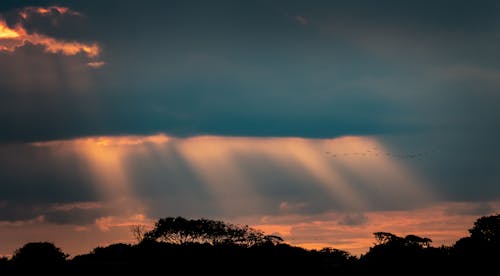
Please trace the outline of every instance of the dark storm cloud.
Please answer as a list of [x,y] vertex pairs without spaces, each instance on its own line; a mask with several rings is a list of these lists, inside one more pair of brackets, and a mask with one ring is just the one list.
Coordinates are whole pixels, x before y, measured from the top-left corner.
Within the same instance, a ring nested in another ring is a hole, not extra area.
[[71,40],[85,39],[90,40],[89,31],[86,27],[89,26],[87,17],[82,14],[64,6],[44,6],[37,5],[33,6],[25,6],[2,13],[4,19],[10,28],[15,28],[18,26],[22,26],[28,34],[36,33],[51,36],[49,37]]
[[89,99],[88,89],[92,89],[92,84],[88,82],[94,75],[93,69],[86,65],[88,59],[82,54],[71,56],[44,53],[42,46],[36,46],[28,43],[14,53],[0,53],[0,91],[0,115],[6,119],[1,121],[3,140],[18,141],[26,141],[55,139],[59,136],[85,135],[91,124],[98,128],[99,121],[95,112],[95,103]]
[[87,168],[80,158],[74,155],[61,153],[56,150],[31,146],[22,144],[16,145],[8,145],[0,145],[0,202],[18,201],[20,204],[43,203],[85,201],[99,200],[99,196],[95,192],[91,185],[92,181]]
[[[454,80],[435,80],[428,73],[459,64],[474,67],[494,66],[497,41],[493,35],[499,28],[496,2],[484,1],[474,5],[458,1],[419,2],[411,4],[394,1],[358,1],[354,3],[281,1],[242,3],[230,1],[211,2],[157,1],[142,6],[135,1],[106,1],[97,5],[76,1],[38,2],[38,6],[65,6],[85,16],[67,16],[79,24],[55,24],[42,15],[29,27],[62,38],[98,41],[103,47],[103,58],[108,64],[98,72],[94,72],[85,93],[97,103],[90,112],[86,103],[80,103],[74,96],[74,88],[65,86],[53,87],[42,85],[27,89],[31,95],[65,94],[55,105],[42,101],[19,116],[15,111],[23,107],[23,102],[9,102],[10,110],[4,111],[7,125],[0,138],[4,140],[42,140],[100,134],[143,133],[165,132],[175,135],[217,134],[224,135],[328,137],[349,134],[377,134],[398,133],[431,128],[435,125],[429,114],[441,119],[446,127],[462,128],[466,126],[447,122],[455,117],[447,102],[460,103],[470,100],[454,93]],[[2,90],[17,94],[21,82],[5,87],[4,83],[10,73],[2,76]],[[24,6],[7,4],[1,10],[21,10]],[[299,15],[308,18],[308,24],[299,24],[294,18]],[[46,75],[61,74],[53,68],[45,68]],[[487,96],[476,106],[493,102]],[[50,126],[40,129],[35,126],[48,122]],[[37,78],[35,72],[26,78]],[[439,95],[447,95],[443,103]],[[472,113],[483,109],[475,107]]]
[[103,210],[102,208],[96,209],[83,209],[75,208],[75,209],[60,211],[62,210],[53,210],[43,213],[44,221],[49,223],[60,224],[88,225],[94,223],[96,219],[111,214],[110,210]]
[[58,208],[57,204],[53,204],[30,202],[26,202],[22,203],[14,201],[3,201],[0,205],[0,222],[23,222],[35,220],[41,220],[48,223],[58,224],[85,225],[93,224],[96,219],[107,216],[111,214],[116,214],[116,211],[114,212],[108,208],[101,207],[91,208],[81,208],[77,207],[68,209]]
[[395,137],[381,137],[381,141],[395,153],[400,155],[399,162],[410,168],[427,179],[426,183],[444,201],[474,201],[478,202],[492,200],[498,200],[500,196],[500,187],[497,182],[500,178],[498,158],[500,151],[497,145],[499,137],[491,125],[490,129],[477,128],[477,133],[469,133],[449,132],[445,134],[418,134]]

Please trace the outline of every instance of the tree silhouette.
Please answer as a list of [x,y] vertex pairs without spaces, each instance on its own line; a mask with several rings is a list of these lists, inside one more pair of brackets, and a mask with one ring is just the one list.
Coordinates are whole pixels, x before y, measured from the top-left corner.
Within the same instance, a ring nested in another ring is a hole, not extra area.
[[6,257],[0,257],[0,272],[7,274],[7,273],[11,271],[11,266],[8,258]]
[[16,263],[31,264],[59,264],[64,263],[68,255],[61,251],[61,249],[57,247],[52,243],[48,242],[32,242],[26,244],[22,247],[16,250],[11,260]]
[[266,235],[261,231],[251,228],[247,225],[243,226],[225,223],[221,221],[206,219],[187,219],[180,217],[168,217],[158,220],[156,223],[154,229],[144,234],[144,238],[163,242],[176,244],[199,243],[207,243],[213,245],[222,245],[226,244],[239,245],[246,247],[268,244],[276,245],[283,241],[280,237],[272,235]]
[[428,238],[416,236],[417,235],[408,235],[404,238],[405,246],[411,247],[426,248],[430,247],[430,245],[432,242],[432,240]]
[[134,225],[130,226],[130,230],[132,234],[137,241],[137,242],[141,242],[144,238],[144,234],[145,236],[147,226],[146,225],[138,224],[139,225]]
[[491,271],[493,269],[497,269],[497,264],[500,257],[500,215],[484,216],[476,220],[472,228],[469,230],[470,236],[459,239],[453,247],[453,254],[454,262],[457,266],[457,271],[466,271],[476,273]]
[[26,271],[49,272],[53,273],[63,271],[68,255],[63,252],[60,248],[49,242],[31,242],[16,250],[12,258],[13,265],[16,271]]
[[492,245],[496,245],[496,246],[500,245],[500,214],[496,214],[498,215],[486,216],[482,217],[476,220],[473,227],[469,230],[472,239],[480,241]]
[[430,247],[431,239],[414,235],[409,235],[402,237],[396,235],[388,232],[376,232],[374,235],[376,242],[374,246],[370,248],[368,252],[361,257],[361,262],[366,272],[370,271],[380,273],[409,273],[408,269],[411,269],[411,273],[415,272],[422,273],[426,268],[425,263],[433,263],[433,258],[440,259],[439,252]]
[[401,242],[404,240],[402,238],[395,235],[391,233],[387,232],[375,232],[373,234],[376,240],[376,245],[386,245],[392,243],[396,243]]

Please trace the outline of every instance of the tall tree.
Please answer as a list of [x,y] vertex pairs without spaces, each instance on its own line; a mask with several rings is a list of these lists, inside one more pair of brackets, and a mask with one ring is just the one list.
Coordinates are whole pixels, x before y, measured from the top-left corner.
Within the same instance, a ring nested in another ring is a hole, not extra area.
[[484,216],[476,220],[473,227],[469,230],[472,239],[487,243],[491,245],[500,245],[500,214],[496,214],[498,215]]

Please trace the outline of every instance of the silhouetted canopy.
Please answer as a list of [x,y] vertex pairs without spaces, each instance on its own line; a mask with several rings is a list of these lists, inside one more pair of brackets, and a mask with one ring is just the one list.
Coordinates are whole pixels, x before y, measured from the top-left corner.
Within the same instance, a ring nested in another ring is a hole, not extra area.
[[157,221],[153,230],[149,231],[144,235],[145,239],[150,239],[164,242],[177,244],[194,243],[207,243],[212,245],[227,244],[232,244],[250,247],[256,245],[273,244],[277,244],[283,241],[280,237],[272,235],[266,235],[261,231],[251,228],[247,225],[243,226],[225,223],[221,221],[207,219],[203,218],[199,219],[188,219],[181,217],[167,217]]

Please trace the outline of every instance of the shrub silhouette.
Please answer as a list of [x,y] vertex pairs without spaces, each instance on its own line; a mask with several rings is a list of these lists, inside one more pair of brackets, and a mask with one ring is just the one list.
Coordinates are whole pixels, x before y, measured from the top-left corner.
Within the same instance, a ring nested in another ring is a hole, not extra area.
[[21,272],[22,271],[28,272],[26,271],[47,272],[54,273],[63,271],[68,255],[63,252],[53,244],[49,242],[31,242],[16,250],[11,260],[15,271]]
[[12,261],[17,264],[37,265],[39,264],[52,265],[56,265],[64,263],[68,255],[63,252],[53,244],[49,242],[32,242],[26,244],[22,247],[16,250],[12,258]]

